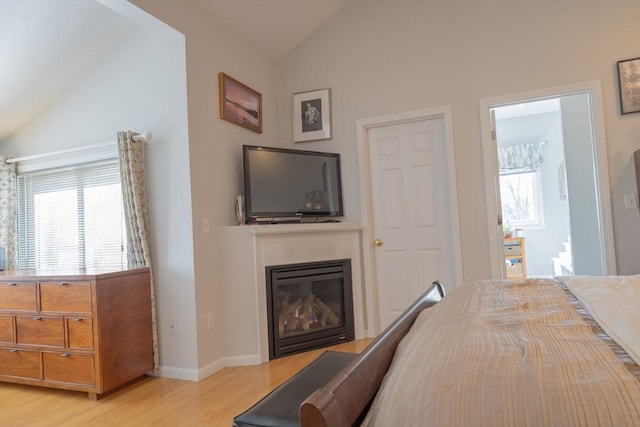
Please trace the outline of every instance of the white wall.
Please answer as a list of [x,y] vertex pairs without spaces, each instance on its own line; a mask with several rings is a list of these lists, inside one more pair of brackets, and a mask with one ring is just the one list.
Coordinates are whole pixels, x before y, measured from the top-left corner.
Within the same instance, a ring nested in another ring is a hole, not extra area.
[[[177,33],[171,38],[158,38],[154,33],[140,32],[129,39],[124,46],[100,63],[60,100],[23,131],[2,142],[0,149],[11,156],[25,156],[116,140],[116,133],[121,130],[153,131],[153,139],[147,146],[146,154],[150,222],[152,233],[152,257],[159,322],[160,363],[164,370],[197,369],[197,346],[192,224],[186,103],[184,38]],[[179,318],[179,335],[169,335],[166,318]]]
[[[272,61],[190,1],[172,2],[149,0],[132,0],[132,2],[185,35],[189,133],[189,159],[193,212],[185,221],[193,221],[194,262],[195,270],[195,311],[197,332],[199,376],[203,376],[221,367],[226,354],[225,345],[226,336],[234,334],[233,326],[224,323],[225,302],[221,274],[221,264],[227,262],[225,249],[220,242],[221,227],[235,224],[234,196],[242,192],[242,145],[277,145],[276,67]],[[224,72],[261,93],[263,104],[263,134],[258,134],[219,118],[218,72]],[[207,329],[206,315],[213,312],[215,328]],[[210,232],[203,232],[203,218],[209,219]]]
[[598,233],[601,216],[598,209],[597,192],[593,191],[597,184],[593,168],[586,167],[595,163],[595,156],[594,151],[585,149],[585,141],[592,139],[591,129],[576,124],[587,122],[590,114],[587,94],[577,94],[560,98],[564,126],[563,132],[566,166],[567,183],[570,209],[573,261],[574,273],[581,275],[603,275],[605,270],[603,263],[603,250]]
[[489,242],[484,194],[479,106],[480,99],[595,80],[602,82],[608,146],[609,166],[614,215],[614,226],[619,274],[640,273],[640,224],[637,211],[622,211],[622,193],[632,189],[632,170],[631,153],[640,145],[640,115],[620,117],[618,110],[617,81],[614,73],[616,61],[638,56],[640,3],[628,1],[601,2],[588,0],[577,3],[544,0],[511,2],[454,0],[446,2],[360,2],[351,6],[282,61],[279,68],[280,98],[280,139],[291,141],[291,93],[329,87],[332,91],[334,137],[331,141],[306,144],[308,148],[337,151],[342,154],[345,185],[346,215],[355,222],[360,216],[355,126],[356,119],[446,105],[452,105],[465,281],[490,277]]

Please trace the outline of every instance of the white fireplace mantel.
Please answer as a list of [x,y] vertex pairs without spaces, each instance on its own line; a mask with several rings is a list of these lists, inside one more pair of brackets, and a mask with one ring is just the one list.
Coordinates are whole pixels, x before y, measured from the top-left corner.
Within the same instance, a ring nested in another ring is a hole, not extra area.
[[363,301],[364,289],[362,277],[361,244],[361,225],[348,223],[315,223],[311,224],[283,224],[222,227],[221,237],[225,245],[227,258],[223,264],[225,326],[234,332],[227,334],[225,349],[227,366],[250,365],[263,363],[269,359],[265,267],[308,262],[347,259],[351,259],[355,335],[357,340],[364,337],[365,310]]

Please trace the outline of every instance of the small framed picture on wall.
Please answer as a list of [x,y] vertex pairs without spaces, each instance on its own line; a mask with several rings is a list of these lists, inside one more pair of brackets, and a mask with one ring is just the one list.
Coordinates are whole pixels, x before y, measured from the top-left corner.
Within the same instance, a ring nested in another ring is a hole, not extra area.
[[220,114],[221,119],[226,120],[240,126],[258,133],[262,133],[262,95],[258,92],[224,73],[219,72],[219,92]]
[[622,114],[635,113],[640,112],[640,58],[634,58],[617,62],[618,71],[621,111]]
[[298,93],[294,94],[293,117],[293,124],[294,142],[304,142],[331,139],[331,116],[330,93],[330,89],[322,89],[313,91]]

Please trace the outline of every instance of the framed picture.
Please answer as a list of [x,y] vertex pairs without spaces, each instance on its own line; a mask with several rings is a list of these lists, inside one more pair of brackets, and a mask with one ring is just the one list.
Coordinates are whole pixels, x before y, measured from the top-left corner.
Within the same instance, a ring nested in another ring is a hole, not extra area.
[[258,133],[262,133],[263,129],[262,120],[262,95],[258,92],[220,71],[219,76],[219,89],[220,117],[223,119]]
[[294,142],[302,142],[331,139],[331,116],[330,93],[329,89],[318,90],[294,94],[293,117],[293,124]]
[[621,113],[624,114],[640,112],[640,58],[634,58],[617,62],[620,95]]

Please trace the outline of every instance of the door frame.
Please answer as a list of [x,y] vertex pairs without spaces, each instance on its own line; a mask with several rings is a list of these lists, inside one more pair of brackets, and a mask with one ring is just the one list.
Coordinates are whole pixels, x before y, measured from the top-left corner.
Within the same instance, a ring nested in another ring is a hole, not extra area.
[[358,163],[359,167],[361,217],[362,232],[363,278],[366,307],[366,319],[365,332],[367,337],[375,337],[379,334],[378,301],[378,289],[375,264],[373,225],[373,208],[371,194],[371,185],[369,155],[369,129],[432,119],[443,119],[446,161],[449,201],[448,207],[451,217],[451,242],[454,256],[452,260],[455,283],[448,285],[457,286],[463,283],[462,255],[461,244],[455,160],[453,137],[452,114],[450,106],[432,108],[363,119],[356,121]]
[[490,109],[497,107],[548,98],[558,98],[563,96],[584,93],[589,94],[591,103],[593,145],[596,170],[596,195],[598,202],[600,229],[600,241],[602,249],[602,263],[605,275],[616,275],[616,264],[614,244],[605,129],[601,82],[596,80],[579,83],[489,98],[480,99],[481,138],[484,166],[485,194],[489,235],[489,249],[492,279],[502,279],[504,272],[502,265],[504,246],[502,238],[502,232],[498,230],[498,218],[501,213],[498,209],[500,200],[499,195],[499,184],[497,150],[494,140]]

